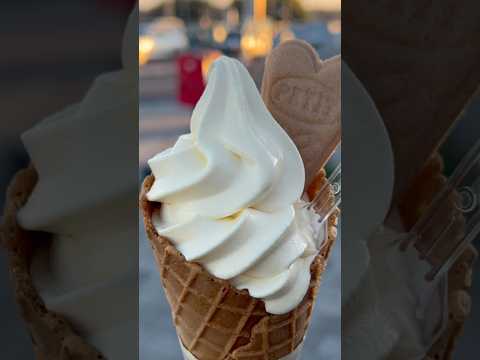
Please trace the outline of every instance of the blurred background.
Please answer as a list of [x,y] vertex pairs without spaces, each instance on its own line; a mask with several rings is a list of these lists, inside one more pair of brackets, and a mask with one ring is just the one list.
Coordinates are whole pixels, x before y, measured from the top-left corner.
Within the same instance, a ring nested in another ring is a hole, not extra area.
[[[139,55],[140,62],[139,77],[140,104],[139,143],[140,179],[149,172],[146,161],[155,154],[173,145],[179,135],[189,132],[190,115],[205,86],[206,77],[210,64],[222,54],[240,59],[246,66],[259,87],[263,74],[264,60],[273,47],[284,41],[295,38],[302,39],[310,43],[324,59],[340,53],[341,35],[340,0],[176,0],[140,0]],[[157,360],[160,353],[162,360],[181,360],[180,349],[151,249],[142,227],[140,225],[140,278],[140,360]],[[322,282],[321,293],[316,305],[314,318],[305,345],[303,359],[340,359],[341,334],[340,315],[341,294],[340,289],[340,240],[338,240]],[[339,161],[339,154],[336,155],[334,163]]]
[[[123,33],[129,13],[134,6],[135,0],[73,0],[67,1],[45,0],[40,2],[20,1],[2,2],[0,10],[0,106],[2,117],[0,123],[0,208],[3,209],[6,187],[15,172],[28,164],[29,160],[20,138],[21,134],[46,117],[82,99],[93,81],[101,73],[121,68],[121,59],[120,55]],[[6,253],[0,243],[0,358],[6,360],[15,359],[33,359],[31,340],[22,321],[15,302],[9,275]]]
[[[465,108],[460,116],[458,121],[454,128],[440,148],[440,152],[444,160],[445,166],[444,172],[447,177],[451,175],[458,165],[461,160],[480,140],[480,88],[472,97],[470,103]],[[472,272],[471,305],[470,313],[465,322],[463,331],[456,345],[453,358],[456,359],[478,359],[478,335],[480,331],[480,259],[477,259]],[[472,183],[472,188],[478,190],[473,199],[476,205],[477,213],[480,206],[480,162],[478,158],[469,175],[470,179],[475,179]],[[480,249],[480,235],[470,240],[479,252]],[[476,226],[478,227],[479,218],[477,217]]]

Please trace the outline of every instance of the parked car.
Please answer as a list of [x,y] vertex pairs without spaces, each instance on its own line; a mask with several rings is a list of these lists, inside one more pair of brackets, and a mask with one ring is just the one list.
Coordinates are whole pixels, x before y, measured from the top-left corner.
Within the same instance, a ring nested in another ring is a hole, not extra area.
[[176,17],[162,17],[143,25],[140,29],[141,35],[148,36],[152,38],[154,42],[154,46],[150,58],[152,60],[166,60],[171,58],[181,51],[188,49],[189,45],[189,42],[187,34],[187,29],[183,20]]

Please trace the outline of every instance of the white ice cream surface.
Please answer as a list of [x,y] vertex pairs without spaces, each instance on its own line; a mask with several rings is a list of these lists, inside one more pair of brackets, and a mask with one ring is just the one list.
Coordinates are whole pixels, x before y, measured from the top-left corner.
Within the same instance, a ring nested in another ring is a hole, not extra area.
[[206,89],[194,110],[191,121],[191,133],[180,137],[174,146],[148,160],[156,180],[147,194],[148,200],[162,202],[161,212],[154,217],[154,224],[159,234],[168,238],[189,261],[200,262],[213,276],[228,280],[239,289],[248,289],[251,295],[264,300],[268,312],[278,314],[289,312],[300,303],[308,289],[310,281],[310,266],[318,251],[317,241],[325,236],[325,227],[318,234],[313,226],[318,220],[300,199],[303,192],[305,172],[300,155],[293,142],[268,112],[252,79],[242,64],[234,59],[222,57],[214,63],[210,72]]

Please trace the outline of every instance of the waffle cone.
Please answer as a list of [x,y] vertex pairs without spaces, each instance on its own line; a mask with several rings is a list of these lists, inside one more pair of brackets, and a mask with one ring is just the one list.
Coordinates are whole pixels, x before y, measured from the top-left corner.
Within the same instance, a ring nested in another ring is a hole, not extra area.
[[182,254],[166,238],[159,236],[152,223],[152,214],[162,204],[148,201],[145,196],[155,180],[151,174],[144,180],[140,200],[146,231],[151,243],[167,299],[170,305],[173,321],[180,339],[184,347],[197,358],[201,360],[228,359],[256,360],[260,359],[277,360],[293,352],[303,340],[309,324],[321,277],[325,269],[327,260],[336,236],[336,214],[330,217],[328,238],[320,253],[311,265],[311,279],[310,286],[302,302],[291,312],[281,315],[268,314],[263,301],[250,296],[246,290],[241,291],[236,289],[227,281],[216,278],[208,273],[203,267],[196,263],[186,261]]
[[20,309],[21,314],[32,340],[36,360],[80,360],[105,359],[97,350],[90,345],[80,336],[76,332],[66,319],[62,316],[49,310],[45,305],[35,288],[30,271],[30,262],[35,249],[46,245],[48,241],[44,234],[23,230],[16,221],[18,211],[26,202],[32,191],[37,181],[37,174],[34,168],[31,166],[18,172],[13,179],[7,191],[6,204],[4,214],[4,222],[1,227],[1,242],[7,251],[12,282],[14,287],[16,301]]

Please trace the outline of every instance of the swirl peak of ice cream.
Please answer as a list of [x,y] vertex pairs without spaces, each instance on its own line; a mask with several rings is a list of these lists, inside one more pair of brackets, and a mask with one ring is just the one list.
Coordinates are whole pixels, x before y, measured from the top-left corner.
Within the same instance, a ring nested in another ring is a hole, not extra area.
[[154,216],[154,224],[159,234],[169,239],[188,261],[200,262],[213,276],[228,280],[239,289],[248,289],[250,295],[265,301],[267,311],[274,314],[286,313],[298,305],[308,290],[310,279],[310,266],[318,251],[317,239],[326,234],[314,227],[315,214],[307,209],[301,199],[305,177],[304,167],[299,153],[293,142],[268,112],[248,72],[238,60],[222,57],[214,63],[209,75],[207,88],[193,112],[191,122],[191,133],[180,137],[174,146],[148,160],[156,180],[147,195],[148,200],[162,203],[161,210]]

